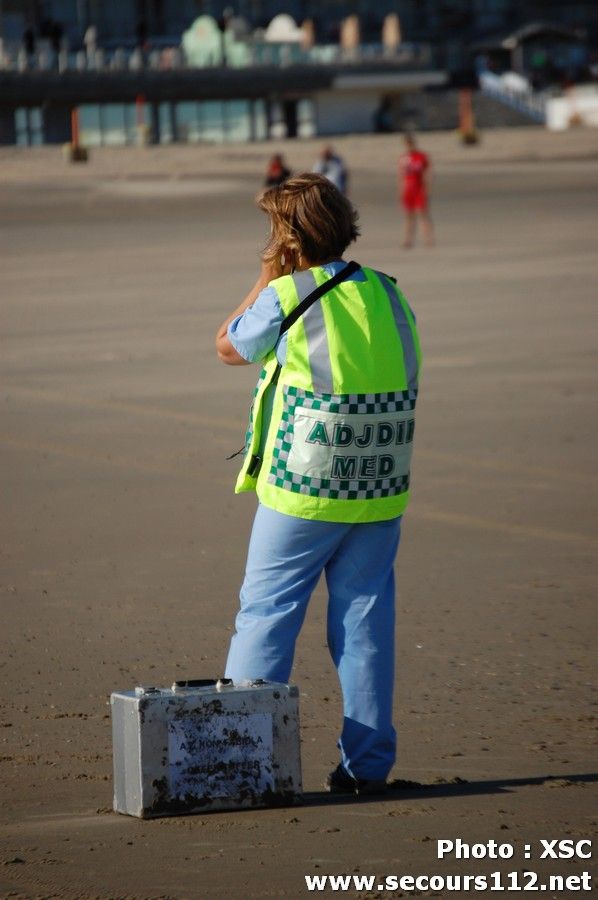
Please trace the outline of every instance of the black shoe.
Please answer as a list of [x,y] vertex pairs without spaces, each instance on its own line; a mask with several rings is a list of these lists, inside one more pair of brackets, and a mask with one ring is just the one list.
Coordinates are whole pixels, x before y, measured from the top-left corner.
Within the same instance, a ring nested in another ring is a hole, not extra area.
[[353,777],[340,764],[336,769],[327,776],[326,785],[329,792],[338,794],[372,795],[385,793],[388,787],[386,780],[364,779],[357,779]]

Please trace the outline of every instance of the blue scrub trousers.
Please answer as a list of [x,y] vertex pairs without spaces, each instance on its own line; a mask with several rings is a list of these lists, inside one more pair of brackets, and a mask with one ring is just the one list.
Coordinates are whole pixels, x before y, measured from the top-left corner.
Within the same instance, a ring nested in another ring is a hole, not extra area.
[[339,745],[343,767],[356,779],[386,779],[396,757],[396,734],[391,721],[394,678],[394,562],[400,538],[401,517],[381,522],[353,524],[323,522],[298,518],[258,505],[249,546],[245,577],[240,593],[241,603],[226,665],[226,676],[237,682],[261,678],[286,684],[289,680],[297,637],[306,613],[308,602],[321,574],[324,570],[329,594],[327,625],[328,647],[337,670],[343,695],[344,719]]

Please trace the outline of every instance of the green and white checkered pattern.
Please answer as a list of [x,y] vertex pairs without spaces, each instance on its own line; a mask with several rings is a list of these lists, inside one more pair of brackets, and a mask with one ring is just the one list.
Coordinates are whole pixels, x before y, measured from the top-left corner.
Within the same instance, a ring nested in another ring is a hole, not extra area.
[[286,384],[283,388],[283,411],[273,451],[272,465],[268,477],[268,482],[282,489],[315,497],[345,500],[363,500],[393,496],[407,491],[409,487],[409,475],[377,479],[358,479],[352,480],[319,478],[292,472],[287,466],[293,438],[295,414],[298,408],[310,409],[339,414],[374,414],[410,411],[416,409],[417,389],[375,394],[340,394],[314,393]]
[[262,368],[255,387],[252,399],[252,403],[250,409],[249,419],[245,437],[245,441],[244,450],[245,454],[249,452],[254,430],[254,414],[255,400],[267,375],[267,371],[266,368]]

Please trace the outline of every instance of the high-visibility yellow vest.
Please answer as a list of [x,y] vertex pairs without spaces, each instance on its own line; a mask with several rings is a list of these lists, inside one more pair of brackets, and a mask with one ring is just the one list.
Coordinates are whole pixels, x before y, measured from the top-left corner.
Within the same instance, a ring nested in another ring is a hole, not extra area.
[[[262,504],[284,513],[303,518],[339,522],[362,522],[386,520],[403,514],[409,499],[409,471],[413,441],[420,356],[419,342],[414,317],[404,297],[391,278],[362,267],[363,279],[343,281],[314,303],[287,331],[286,362],[280,367],[274,349],[267,356],[255,390],[246,439],[244,463],[236,483],[236,492],[256,490]],[[331,277],[320,266],[271,281],[278,295],[285,318],[312,291]],[[262,434],[266,392],[275,392],[266,436]]]

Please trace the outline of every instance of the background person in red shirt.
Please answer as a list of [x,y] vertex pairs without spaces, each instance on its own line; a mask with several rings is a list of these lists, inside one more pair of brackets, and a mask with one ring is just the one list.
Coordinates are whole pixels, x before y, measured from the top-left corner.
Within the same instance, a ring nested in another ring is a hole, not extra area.
[[417,149],[415,138],[411,135],[406,135],[405,140],[407,152],[400,157],[399,168],[401,179],[401,201],[406,213],[405,232],[403,247],[408,248],[413,247],[415,236],[417,215],[419,214],[423,236],[427,246],[432,246],[434,241],[433,227],[428,208],[427,172],[430,168],[429,156]]
[[269,187],[280,185],[290,177],[291,171],[286,164],[282,154],[278,153],[271,157],[267,167],[264,186]]

